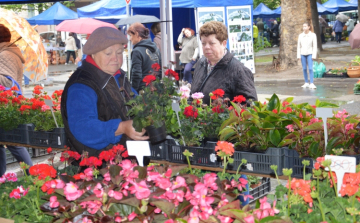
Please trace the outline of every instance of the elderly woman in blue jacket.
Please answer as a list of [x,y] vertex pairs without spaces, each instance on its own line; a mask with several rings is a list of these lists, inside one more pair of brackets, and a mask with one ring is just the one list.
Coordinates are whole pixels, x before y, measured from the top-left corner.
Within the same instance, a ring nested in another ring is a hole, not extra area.
[[333,28],[332,28],[336,35],[336,37],[335,38],[338,43],[342,42],[341,41],[343,28],[344,27],[344,23],[343,23],[338,20],[336,20],[334,25]]

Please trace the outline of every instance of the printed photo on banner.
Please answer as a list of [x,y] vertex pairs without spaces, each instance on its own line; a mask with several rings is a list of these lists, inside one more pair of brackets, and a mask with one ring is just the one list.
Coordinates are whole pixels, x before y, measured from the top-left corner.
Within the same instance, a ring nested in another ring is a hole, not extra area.
[[211,11],[209,12],[199,12],[199,23],[202,25],[206,23],[207,22],[211,21],[215,21],[224,22],[224,15],[223,11]]
[[255,73],[254,55],[253,44],[253,28],[251,18],[251,11],[252,9],[250,5],[248,6],[235,6],[227,7],[227,23],[229,39],[229,49],[231,53],[233,53],[234,57],[242,63],[254,73]]

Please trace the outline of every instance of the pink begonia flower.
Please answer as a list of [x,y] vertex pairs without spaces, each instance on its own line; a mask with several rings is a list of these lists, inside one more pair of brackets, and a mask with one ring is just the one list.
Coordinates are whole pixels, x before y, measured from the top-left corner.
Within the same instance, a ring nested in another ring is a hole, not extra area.
[[175,181],[173,181],[173,187],[172,185],[171,189],[174,190],[181,187],[186,187],[186,183],[184,178],[180,176],[177,176]]
[[344,111],[338,111],[337,115],[336,113],[335,116],[337,118],[339,118],[343,121],[349,116],[345,114],[347,113],[345,109],[342,110]]
[[147,177],[147,181],[150,181],[148,182],[152,181],[156,181],[157,178],[161,177],[160,173],[158,172],[148,172]]
[[83,179],[83,178],[87,181],[91,181],[93,178],[93,170],[92,168],[88,168],[84,170],[84,176],[80,177]]
[[354,128],[354,123],[350,124],[351,123],[345,125],[346,134],[349,130],[355,129]]
[[59,104],[56,106],[56,110],[59,111],[61,110],[61,104]]
[[260,199],[260,208],[254,211],[253,213],[256,214],[257,218],[260,219],[270,216],[274,216],[275,214],[279,213],[279,210],[275,208],[276,206],[276,201],[273,202],[273,208],[271,208],[271,206],[267,201],[267,197],[263,197],[265,198]]
[[59,207],[59,203],[56,196],[51,196],[50,199],[50,207],[53,208]]
[[82,190],[78,190],[78,186],[74,183],[72,182],[70,182],[66,184],[64,188],[64,195],[65,195],[67,200],[70,201],[76,200],[78,198],[83,194],[83,192]]
[[117,200],[121,200],[123,197],[122,193],[117,191],[111,190],[108,192],[108,196],[111,197],[115,198]]
[[83,217],[85,218],[81,219],[81,223],[93,223],[93,221],[92,220],[87,218],[88,217]]
[[109,172],[108,171],[105,175],[104,173],[104,180],[110,182],[111,181],[111,177]]
[[206,220],[210,217],[209,216],[213,214],[213,208],[212,210],[211,206],[203,206],[201,208],[200,206],[201,214],[200,212],[200,217],[202,220]]
[[172,175],[172,169],[169,169],[165,172],[164,176],[170,178]]
[[158,213],[157,214],[162,212],[163,211],[159,208],[156,208],[154,211],[154,213]]
[[101,208],[102,204],[101,201],[97,200],[93,200],[95,201],[89,201],[81,202],[80,204],[82,208],[86,208],[87,206],[87,210],[90,214],[94,214]]
[[122,220],[120,216],[116,216],[115,218],[115,222],[118,223],[120,223]]
[[43,112],[50,110],[50,107],[47,105],[42,105],[41,110]]
[[170,183],[170,179],[166,178],[165,178],[160,177],[156,179],[156,183],[155,185],[162,189],[166,190],[172,186],[171,181]]
[[129,215],[128,216],[128,220],[131,221],[138,215],[134,212],[133,212]]
[[98,184],[94,187],[93,193],[97,196],[95,197],[102,198],[103,196],[103,189],[100,183],[96,183]]
[[134,167],[138,165],[131,163],[131,161],[129,160],[124,160],[118,165],[120,166],[124,169],[121,171],[128,170],[132,170],[133,168]]
[[218,188],[218,187],[215,181],[216,181],[217,177],[218,176],[214,173],[208,173],[204,175],[204,178],[203,176],[205,186],[213,190],[217,190]]
[[190,96],[194,99],[202,99],[204,96],[205,95],[201,92],[197,92],[193,94]]
[[6,88],[4,86],[0,85],[0,91],[5,91]]
[[8,181],[16,182],[17,181],[17,177],[16,173],[10,172],[11,173],[7,173],[6,172],[5,177],[7,180]]
[[[0,184],[3,183],[7,182],[6,181],[6,177],[5,176],[1,176],[3,177],[0,177]],[[0,86],[1,86],[1,85],[0,84]]]
[[145,181],[144,180],[139,183],[134,183],[136,182],[131,183],[134,185],[129,188],[130,193],[133,194],[135,193],[136,198],[140,200],[145,199],[149,197],[151,193]]
[[222,223],[229,223],[233,222],[233,219],[227,216],[223,216],[219,215],[217,217],[220,221]]
[[197,183],[194,188],[194,192],[192,194],[195,199],[190,200],[190,203],[194,205],[195,206],[199,205],[202,206],[210,206],[211,203],[213,203],[214,199],[215,198],[206,196],[208,192],[208,191],[207,187],[203,184],[201,183]]
[[220,202],[219,202],[217,207],[220,208],[224,206],[229,203],[229,202],[226,197],[226,195],[224,192],[221,197],[221,198]]
[[244,190],[245,188],[246,190],[246,184],[247,186],[248,182],[247,180],[243,178],[239,178],[239,183],[237,187],[238,187],[238,189],[240,192]]
[[190,217],[187,222],[190,223],[199,223],[199,214],[200,216],[199,210],[198,212],[195,208],[190,212],[190,216],[188,217]]
[[54,180],[56,181],[56,187],[57,189],[61,189],[65,187],[65,183],[61,180],[59,179]]
[[250,215],[248,216],[243,219],[245,222],[246,223],[255,223],[255,220],[253,215]]
[[175,222],[171,219],[167,220],[163,223],[173,223]]
[[290,124],[289,126],[288,124],[285,128],[289,131],[287,132],[294,132],[294,126]]
[[186,92],[183,92],[181,96],[182,99],[186,99],[190,97],[190,94]]

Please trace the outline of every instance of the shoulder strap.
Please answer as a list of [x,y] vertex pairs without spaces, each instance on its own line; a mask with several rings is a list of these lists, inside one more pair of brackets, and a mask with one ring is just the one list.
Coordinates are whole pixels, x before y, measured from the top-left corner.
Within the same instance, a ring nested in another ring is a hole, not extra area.
[[22,95],[22,94],[20,86],[17,81],[10,76],[4,76],[7,78],[12,81],[12,86],[9,88],[5,87],[5,90],[9,90],[13,87],[15,86],[20,90],[16,91],[15,91],[18,95]]

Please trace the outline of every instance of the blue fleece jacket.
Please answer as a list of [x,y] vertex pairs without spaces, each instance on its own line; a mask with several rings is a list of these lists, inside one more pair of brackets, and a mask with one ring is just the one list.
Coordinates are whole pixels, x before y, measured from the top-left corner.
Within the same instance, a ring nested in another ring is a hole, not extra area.
[[333,29],[334,32],[342,32],[343,31],[344,23],[343,23],[338,20],[336,20],[334,25],[332,29]]
[[[122,135],[115,136],[115,132],[122,119],[114,119],[107,121],[101,121],[98,119],[97,102],[97,95],[95,91],[86,85],[77,83],[71,86],[68,90],[67,105],[67,110],[69,126],[71,132],[78,141],[85,145],[94,149],[100,150],[110,144],[114,144],[119,142]],[[114,76],[117,83],[119,85],[118,79],[120,74]],[[131,90],[137,95],[136,91],[133,89]]]

